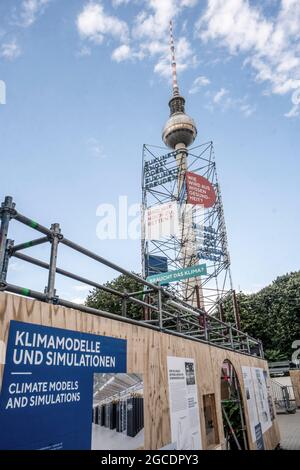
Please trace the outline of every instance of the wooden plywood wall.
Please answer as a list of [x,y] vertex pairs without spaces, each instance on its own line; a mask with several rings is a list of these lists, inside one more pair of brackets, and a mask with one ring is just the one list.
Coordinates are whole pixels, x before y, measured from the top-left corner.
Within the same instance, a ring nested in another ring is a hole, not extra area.
[[294,393],[296,404],[299,409],[300,407],[300,370],[290,370],[290,375]]
[[[231,361],[237,373],[241,387],[243,398],[245,403],[241,366],[254,366],[267,369],[267,363],[261,359],[244,355],[198,342],[149,329],[144,327],[96,316],[59,306],[52,305],[29,299],[5,293],[0,293],[0,340],[6,344],[8,336],[10,320],[14,320],[89,333],[127,339],[127,373],[140,373],[144,374],[145,406],[145,449],[159,449],[171,442],[167,364],[167,356],[173,356],[193,358],[195,362],[201,425],[202,430],[203,448],[207,448],[205,440],[205,430],[203,410],[203,395],[214,393],[215,397],[219,434],[222,444],[224,440],[223,424],[220,399],[221,389],[220,384],[222,363],[227,359]],[[273,449],[279,444],[279,433],[276,419],[272,426],[264,435],[265,449]],[[0,364],[0,389],[4,366]],[[245,411],[247,428],[249,428],[247,410],[245,406]],[[255,448],[248,433],[250,448]]]

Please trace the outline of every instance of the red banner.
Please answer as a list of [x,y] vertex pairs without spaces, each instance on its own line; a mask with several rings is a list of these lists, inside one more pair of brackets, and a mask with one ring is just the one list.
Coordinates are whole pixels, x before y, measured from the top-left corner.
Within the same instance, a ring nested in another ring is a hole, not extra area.
[[194,205],[202,205],[206,208],[210,208],[215,204],[216,200],[216,194],[214,189],[211,183],[205,178],[201,176],[191,172],[186,172],[187,197],[187,202]]

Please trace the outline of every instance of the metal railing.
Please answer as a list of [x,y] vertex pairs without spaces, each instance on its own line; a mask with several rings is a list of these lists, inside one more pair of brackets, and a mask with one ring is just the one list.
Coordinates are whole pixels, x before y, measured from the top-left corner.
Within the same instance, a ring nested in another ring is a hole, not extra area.
[[270,380],[271,386],[271,390],[277,414],[278,413],[295,413],[297,408],[296,404],[292,385],[283,385],[273,379]]
[[[192,307],[179,299],[159,285],[152,284],[139,276],[100,256],[64,237],[59,224],[52,224],[50,229],[19,213],[16,209],[12,197],[7,196],[1,206],[0,211],[1,226],[0,231],[0,290],[83,311],[91,314],[110,318],[185,337],[198,341],[209,343],[218,347],[227,348],[241,353],[263,357],[262,343],[231,325],[207,313],[203,310]],[[130,293],[120,291],[68,271],[57,266],[57,253],[60,245],[64,245],[117,272],[133,279],[139,284],[140,290]],[[55,287],[57,274],[80,282],[116,297],[120,304],[120,315],[61,299],[57,294]],[[48,271],[48,282],[43,293],[25,287],[16,286],[6,281],[11,257],[16,258],[44,269]],[[13,240],[8,238],[9,227],[12,220],[19,222],[42,234],[43,236],[26,242],[15,245]],[[50,242],[51,248],[49,264],[40,260],[24,254],[23,250]],[[130,317],[130,307],[136,305],[139,320]]]

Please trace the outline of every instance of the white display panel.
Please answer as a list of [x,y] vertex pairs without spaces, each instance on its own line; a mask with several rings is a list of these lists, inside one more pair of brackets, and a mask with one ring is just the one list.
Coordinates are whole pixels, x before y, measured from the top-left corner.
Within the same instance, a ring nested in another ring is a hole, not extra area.
[[272,425],[272,421],[270,413],[270,407],[268,393],[264,371],[262,368],[252,367],[244,367],[243,365],[242,369],[245,391],[247,402],[247,406],[251,432],[252,442],[256,441],[255,427],[261,423],[262,433],[265,433]]
[[251,432],[252,442],[256,442],[256,438],[255,427],[259,424],[259,420],[256,402],[254,384],[252,379],[251,368],[243,366],[242,368],[242,372],[244,384],[248,414]]
[[255,391],[256,400],[259,419],[262,427],[262,432],[265,433],[272,425],[270,413],[268,397],[268,393],[266,383],[264,376],[263,369],[261,368],[252,367],[251,370]]
[[199,416],[199,409],[197,393],[197,386],[194,360],[189,358],[173,357],[168,357],[168,374],[169,392],[170,410],[171,428],[172,442],[176,442],[176,446],[178,450],[202,450],[201,432]]

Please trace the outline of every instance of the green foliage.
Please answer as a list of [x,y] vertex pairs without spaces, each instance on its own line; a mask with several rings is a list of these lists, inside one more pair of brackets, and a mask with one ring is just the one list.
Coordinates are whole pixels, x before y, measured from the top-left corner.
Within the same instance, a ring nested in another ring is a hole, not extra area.
[[[222,402],[222,406],[225,411],[230,422],[232,428],[239,443],[242,448],[244,447],[242,427],[240,411],[239,404],[234,401],[227,400]],[[229,427],[226,420],[223,419],[225,431],[229,436],[229,438],[231,449],[236,449],[237,446],[233,437],[230,432]]]
[[[122,315],[122,303],[120,297],[111,294],[102,290],[93,289],[88,296],[84,305],[119,315]],[[115,279],[104,284],[104,286],[109,287],[123,293],[131,293],[143,290],[143,285],[126,275],[120,275]],[[131,302],[127,302],[127,316],[138,320],[143,318],[143,309],[138,305]],[[135,296],[135,298],[142,300],[142,296]]]
[[[263,342],[264,349],[267,359],[273,361],[285,359],[290,359],[293,351],[291,347],[294,340],[300,339],[300,272],[295,272],[277,278],[271,285],[254,294],[248,295],[241,293],[237,296],[240,307],[241,317],[241,329],[253,337],[259,339]],[[224,306],[226,321],[233,321],[232,313],[228,302]]]

